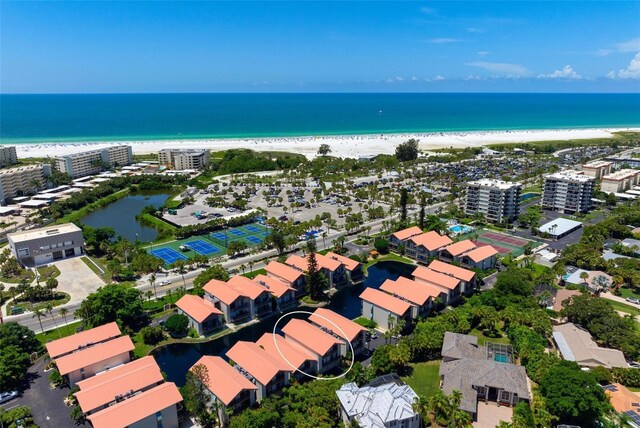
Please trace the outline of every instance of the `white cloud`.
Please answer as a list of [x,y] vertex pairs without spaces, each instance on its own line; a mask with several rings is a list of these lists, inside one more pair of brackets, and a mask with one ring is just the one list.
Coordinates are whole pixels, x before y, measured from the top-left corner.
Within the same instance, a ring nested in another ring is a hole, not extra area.
[[403,82],[405,79],[403,77],[399,76],[394,76],[396,77],[386,79],[385,81],[386,83],[390,83]]
[[509,76],[510,77],[517,77],[526,75],[530,74],[526,67],[518,64],[502,63],[491,62],[475,61],[477,62],[465,63],[469,66],[478,67],[484,69],[490,72]]
[[442,81],[446,79],[442,76],[440,75],[436,75],[438,76],[435,76],[433,80],[438,81]]
[[627,41],[614,44],[611,48],[599,49],[594,53],[598,56],[605,56],[609,55],[613,53],[624,53],[635,52],[640,51],[640,38],[635,38]]
[[461,39],[451,38],[441,37],[443,38],[435,38],[427,40],[427,43],[438,44],[444,44],[460,42],[462,41]]
[[582,79],[582,76],[572,69],[571,65],[567,65],[560,70],[556,70],[550,74],[542,74],[538,75],[538,78],[547,79],[557,79],[574,80],[578,80]]
[[481,76],[477,75],[468,75],[464,80],[468,81],[479,80],[483,80],[483,78]]
[[478,56],[483,57],[484,57],[490,54],[490,52],[488,51],[478,51],[477,54]]
[[436,15],[437,13],[437,11],[435,9],[427,7],[421,7],[420,10],[423,13],[429,15]]
[[409,79],[412,81],[416,81],[420,80],[415,76],[413,76]]
[[628,66],[624,69],[619,70],[617,73],[614,71],[609,72],[607,76],[610,78],[629,79],[640,79],[640,52],[638,52],[630,62]]

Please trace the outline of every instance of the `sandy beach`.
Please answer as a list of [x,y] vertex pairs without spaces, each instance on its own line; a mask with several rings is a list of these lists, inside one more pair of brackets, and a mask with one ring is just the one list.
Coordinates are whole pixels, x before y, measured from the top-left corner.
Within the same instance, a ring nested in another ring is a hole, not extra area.
[[614,131],[640,131],[640,128],[598,128],[594,129],[519,130],[515,131],[485,131],[393,134],[326,136],[279,137],[232,139],[196,139],[141,141],[77,142],[25,144],[16,145],[18,157],[51,157],[106,147],[115,144],[130,144],[135,154],[153,153],[166,148],[206,148],[215,151],[236,148],[245,148],[261,151],[284,151],[302,154],[309,158],[315,157],[320,144],[329,144],[333,156],[356,158],[361,156],[393,153],[397,145],[411,138],[420,139],[420,149],[426,151],[434,149],[452,147],[456,148],[475,147],[495,143],[511,143],[575,139],[604,138],[611,137]]

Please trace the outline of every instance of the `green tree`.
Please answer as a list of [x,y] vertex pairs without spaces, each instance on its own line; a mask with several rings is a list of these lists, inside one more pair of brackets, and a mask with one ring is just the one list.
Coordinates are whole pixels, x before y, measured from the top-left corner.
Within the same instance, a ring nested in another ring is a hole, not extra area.
[[315,239],[312,237],[308,239],[306,249],[308,256],[308,264],[306,276],[307,289],[311,298],[312,299],[317,301],[324,300],[324,291],[328,284],[327,278],[319,269],[316,257],[316,244]]
[[29,354],[19,347],[14,345],[10,345],[5,347],[0,348],[0,383],[3,387],[8,389],[17,387],[24,379],[30,364],[30,359]]
[[332,151],[329,145],[325,143],[321,144],[318,150],[317,154],[321,156],[325,156],[329,154]]
[[400,221],[401,227],[406,227],[407,223],[407,210],[408,196],[408,192],[406,188],[402,188],[401,190],[400,197],[399,206],[400,204]]
[[228,254],[232,257],[234,257],[245,252],[248,248],[248,244],[246,242],[242,241],[233,241],[228,244],[227,249]]
[[10,410],[6,410],[0,407],[0,426],[7,428],[35,428],[39,427],[34,422],[30,408],[26,406],[20,406]]
[[166,320],[165,325],[165,329],[174,335],[178,336],[182,336],[186,334],[189,326],[189,320],[187,316],[180,314],[173,314]]
[[76,312],[76,316],[83,319],[89,327],[97,326],[111,322],[117,321],[126,326],[132,327],[145,324],[147,320],[146,312],[143,309],[140,290],[119,284],[110,284],[99,288],[96,292],[90,294],[82,302],[79,308]]
[[418,155],[419,140],[411,139],[397,146],[395,151],[395,155],[398,161],[402,162],[416,160]]
[[229,278],[229,275],[226,269],[220,264],[217,264],[212,266],[206,270],[200,273],[193,281],[194,287],[201,288],[207,283],[213,279],[215,279],[226,282]]
[[426,211],[426,196],[424,192],[421,192],[420,196],[419,207],[420,205],[419,218],[419,225],[420,229],[424,229],[425,227]]
[[44,333],[44,331],[41,319],[43,318],[41,317],[46,317],[46,314],[44,310],[42,309],[37,309],[37,308],[33,310],[33,313],[32,318],[37,318],[40,326],[41,328],[41,332]]
[[209,407],[211,403],[210,395],[208,391],[208,386],[211,382],[207,367],[202,364],[196,364],[187,372],[185,385],[182,389],[184,399],[185,407],[189,413],[195,417],[200,426],[206,427],[210,427],[214,426],[214,419],[209,411]]

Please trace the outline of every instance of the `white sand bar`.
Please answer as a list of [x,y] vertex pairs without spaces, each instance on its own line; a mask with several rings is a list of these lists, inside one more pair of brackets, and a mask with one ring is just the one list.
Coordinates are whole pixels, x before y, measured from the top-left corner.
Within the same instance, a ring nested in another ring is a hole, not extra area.
[[640,131],[640,128],[599,128],[593,129],[520,130],[510,131],[485,131],[361,135],[281,137],[230,139],[188,139],[141,141],[105,141],[23,144],[16,145],[18,157],[42,157],[63,155],[88,150],[101,148],[116,144],[130,144],[135,154],[153,153],[165,148],[206,148],[215,151],[236,148],[246,148],[261,151],[283,151],[302,154],[312,159],[321,144],[328,144],[331,148],[333,156],[356,158],[361,156],[393,153],[397,145],[411,138],[419,139],[422,150],[452,147],[456,148],[475,147],[495,143],[513,143],[537,141],[566,140],[612,137],[612,132],[621,131]]

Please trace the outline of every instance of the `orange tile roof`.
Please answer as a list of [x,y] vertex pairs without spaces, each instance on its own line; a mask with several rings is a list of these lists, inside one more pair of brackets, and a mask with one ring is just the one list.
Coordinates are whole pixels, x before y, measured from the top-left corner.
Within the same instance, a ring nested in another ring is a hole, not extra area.
[[[339,269],[342,264],[341,262],[325,255],[319,254],[321,253],[316,253],[316,259],[319,267],[334,272]],[[308,262],[308,257],[306,259]]]
[[294,255],[296,254],[290,256],[286,259],[285,264],[304,272],[306,272],[308,268],[308,260],[298,255]]
[[211,279],[205,286],[204,284],[203,290],[208,293],[215,297],[227,305],[231,305],[234,301],[240,297],[240,295],[234,288],[230,287],[225,282],[215,279]]
[[176,302],[176,306],[192,318],[200,324],[213,314],[222,315],[222,312],[213,305],[213,303],[198,296],[186,294]]
[[55,358],[61,355],[74,351],[91,343],[97,343],[122,335],[121,331],[116,323],[112,322],[89,330],[83,331],[79,333],[47,343],[46,346],[50,358]]
[[241,296],[247,297],[254,300],[261,294],[264,292],[268,292],[264,287],[243,276],[233,276],[227,283],[215,279],[208,282],[203,288],[205,291],[214,296],[224,303],[229,305]]
[[460,280],[454,277],[441,273],[435,271],[430,269],[423,266],[418,266],[413,272],[412,274],[416,279],[428,282],[449,289],[454,289],[460,282]]
[[409,303],[376,289],[370,288],[366,288],[359,296],[361,299],[401,316],[405,314],[409,309],[411,305]]
[[[298,369],[307,361],[316,361],[316,356],[304,347],[293,341],[285,338],[279,335],[275,335],[271,333],[266,333],[255,343],[276,358],[284,360],[282,354],[286,358],[285,365],[287,361]],[[273,340],[277,341],[278,347],[276,347]]]
[[487,246],[482,246],[471,250],[465,253],[464,252],[464,256],[469,257],[473,261],[477,263],[495,255],[499,253],[494,247],[490,245],[485,245]]
[[123,428],[131,425],[149,416],[154,415],[158,412],[182,401],[182,398],[175,384],[168,382],[127,399],[87,417],[93,428]]
[[244,296],[248,297],[253,300],[257,299],[263,292],[268,292],[265,288],[246,277],[237,275],[230,278],[227,284],[231,286],[240,294]]
[[292,283],[299,279],[304,273],[291,267],[277,261],[273,261],[264,267],[267,273],[274,276],[282,278]]
[[75,394],[82,411],[86,413],[108,404],[115,400],[116,395],[123,394],[133,389],[134,393],[160,383],[164,380],[159,367],[153,357],[148,356],[143,358],[102,373],[85,380],[90,382],[84,383],[84,380],[78,383],[80,391]]
[[318,327],[306,321],[298,319],[292,319],[281,329],[287,339],[290,338],[319,355],[324,355],[330,350],[333,345],[343,343],[341,340],[323,331]]
[[605,390],[605,394],[609,395],[611,404],[617,412],[622,413],[630,411],[634,411],[640,415],[640,407],[636,407],[632,406],[632,403],[640,403],[640,394],[631,391],[624,386],[618,383],[611,384],[618,390],[616,392],[609,389]]
[[467,282],[471,281],[474,277],[476,273],[473,271],[456,266],[438,260],[434,260],[429,264],[428,268],[441,273],[450,275],[456,278]]
[[381,285],[380,290],[384,291],[416,305],[421,306],[427,303],[429,299],[438,297],[441,291],[433,287],[426,284],[420,284],[412,280],[400,277],[397,281],[387,280]]
[[257,386],[235,369],[221,357],[215,356],[202,356],[194,365],[202,364],[207,368],[209,379],[207,387],[223,404],[228,405],[232,402],[234,398],[244,390],[257,390]]
[[411,241],[415,243],[416,246],[423,246],[429,251],[434,251],[452,243],[453,242],[449,237],[445,235],[441,235],[434,231],[429,231],[429,232],[419,235],[410,238]]
[[473,249],[477,246],[470,240],[466,239],[452,244],[444,248],[444,250],[448,251],[452,256],[456,256]]
[[61,375],[65,375],[77,370],[133,350],[134,346],[129,336],[121,336],[111,340],[87,347],[82,350],[55,359],[56,364]]
[[357,261],[347,257],[331,252],[329,252],[325,255],[338,261],[343,264],[348,271],[352,271],[356,269],[361,263]]
[[391,236],[395,237],[399,240],[405,240],[412,237],[416,235],[422,234],[423,232],[419,227],[415,226],[409,228],[398,231],[392,234]]
[[[335,312],[325,308],[317,308],[309,318],[309,321],[324,327],[330,330],[335,334],[344,338],[349,341],[354,341],[361,332],[366,330],[366,328],[347,318]],[[334,326],[337,325],[346,335],[346,337]]]
[[256,276],[253,280],[258,283],[264,283],[268,287],[268,291],[276,297],[279,298],[283,296],[287,291],[291,291],[296,292],[295,288],[289,286],[283,282],[276,278],[266,276],[266,275],[261,274]]
[[238,341],[235,345],[228,350],[226,354],[228,358],[232,360],[239,365],[258,381],[263,385],[267,385],[280,371],[284,371],[293,372],[294,370],[280,358],[276,358],[255,343],[243,341]]

